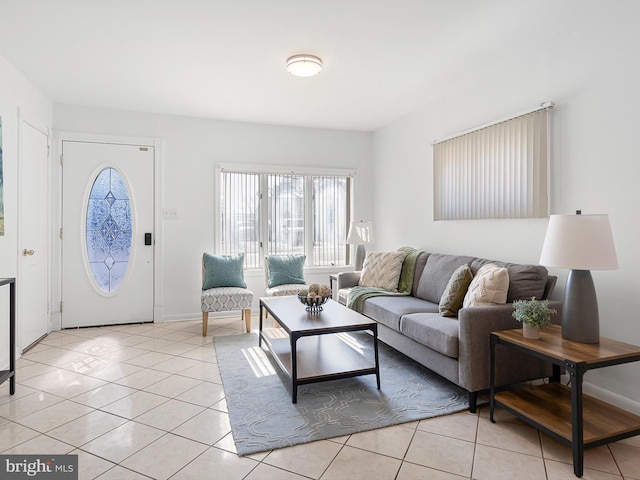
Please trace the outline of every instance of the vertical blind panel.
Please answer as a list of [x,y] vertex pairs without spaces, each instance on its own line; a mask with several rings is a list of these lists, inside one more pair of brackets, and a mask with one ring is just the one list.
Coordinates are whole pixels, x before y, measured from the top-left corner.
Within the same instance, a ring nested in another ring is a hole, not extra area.
[[223,254],[232,254],[245,253],[244,265],[248,268],[258,267],[260,263],[259,236],[259,175],[253,174],[222,172],[221,177],[221,186],[222,196],[220,216],[221,248]]
[[346,243],[350,186],[351,179],[346,176],[325,176],[234,172],[222,171],[220,177],[221,198],[219,216],[221,254],[245,253],[245,268],[261,268],[263,255],[287,255],[306,254],[308,266],[322,266],[345,265],[348,249]]
[[347,186],[348,178],[342,177],[317,176],[313,178],[313,193],[314,197],[313,208],[313,264],[319,266],[342,265],[346,263],[346,256],[347,194],[348,190]]
[[546,108],[453,138],[434,145],[434,220],[498,218],[532,218],[549,216],[549,194],[548,190],[550,109]]
[[304,177],[299,175],[290,175],[268,174],[268,180],[269,230],[268,255],[289,255],[304,254],[305,232],[305,216],[304,207],[305,203],[304,184]]

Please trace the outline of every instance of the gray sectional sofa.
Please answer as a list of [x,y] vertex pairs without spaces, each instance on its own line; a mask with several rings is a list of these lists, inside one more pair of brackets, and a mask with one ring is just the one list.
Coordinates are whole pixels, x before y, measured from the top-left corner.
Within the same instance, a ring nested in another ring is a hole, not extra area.
[[[556,277],[549,275],[543,266],[513,264],[467,256],[448,255],[422,252],[417,258],[411,295],[401,296],[377,296],[364,300],[362,313],[378,322],[379,339],[409,357],[468,391],[470,411],[475,412],[478,394],[490,387],[490,348],[489,335],[492,331],[520,328],[521,324],[512,317],[513,308],[512,301],[518,299],[548,299],[555,287]],[[439,302],[453,272],[461,265],[468,264],[474,275],[487,262],[508,268],[509,284],[506,304],[460,308],[457,317],[444,317],[439,314]],[[551,376],[551,366],[524,354],[498,345],[496,352],[496,385],[511,384]],[[349,292],[359,281],[361,272],[345,272],[339,274],[337,280],[338,300],[346,305]],[[549,305],[558,312],[553,319],[554,323],[560,323],[562,303],[550,300]]]

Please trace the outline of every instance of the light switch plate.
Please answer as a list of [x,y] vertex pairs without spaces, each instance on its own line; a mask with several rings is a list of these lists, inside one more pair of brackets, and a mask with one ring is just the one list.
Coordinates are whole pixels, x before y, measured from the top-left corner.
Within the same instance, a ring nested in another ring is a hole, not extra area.
[[175,220],[179,218],[179,212],[177,208],[164,208],[163,211],[163,219],[168,220]]

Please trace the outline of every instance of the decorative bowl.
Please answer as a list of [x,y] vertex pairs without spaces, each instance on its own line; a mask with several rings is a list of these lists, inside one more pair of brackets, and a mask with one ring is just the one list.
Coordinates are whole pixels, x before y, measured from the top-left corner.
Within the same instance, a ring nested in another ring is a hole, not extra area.
[[330,296],[322,296],[318,295],[314,296],[304,296],[298,295],[298,300],[304,305],[306,310],[310,312],[317,312],[322,311],[322,305],[327,302]]

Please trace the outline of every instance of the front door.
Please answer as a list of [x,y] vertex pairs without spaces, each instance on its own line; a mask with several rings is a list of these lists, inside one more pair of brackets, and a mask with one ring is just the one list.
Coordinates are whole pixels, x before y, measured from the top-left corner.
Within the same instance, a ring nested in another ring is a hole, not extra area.
[[62,207],[62,301],[61,318],[63,328],[153,321],[154,237],[154,146],[145,146],[63,140],[62,145],[63,164]]

